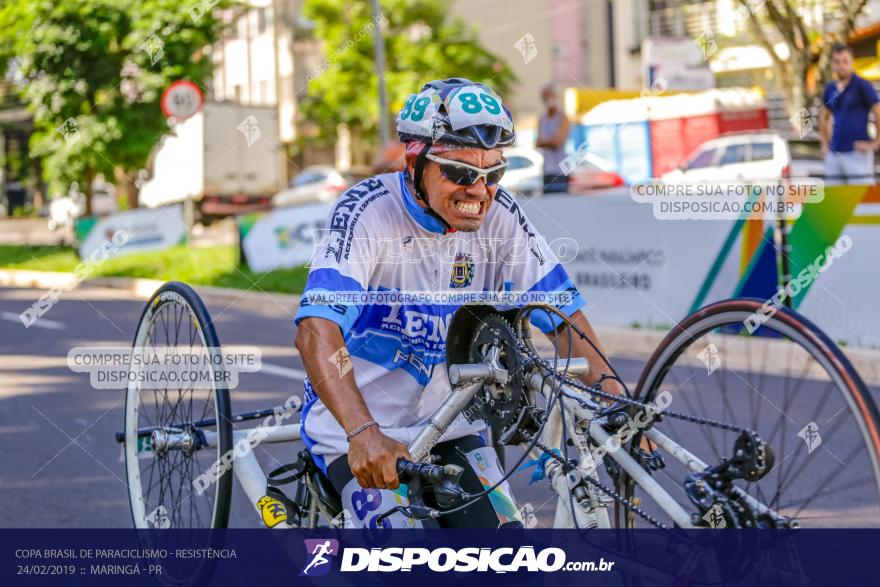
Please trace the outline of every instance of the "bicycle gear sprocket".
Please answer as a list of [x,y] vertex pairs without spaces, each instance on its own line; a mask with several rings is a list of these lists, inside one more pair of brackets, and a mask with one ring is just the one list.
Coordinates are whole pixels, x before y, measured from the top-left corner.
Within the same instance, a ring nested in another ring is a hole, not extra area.
[[471,400],[465,410],[465,414],[472,421],[482,419],[493,429],[493,438],[499,438],[510,424],[515,421],[524,398],[522,368],[515,331],[510,322],[498,313],[489,313],[477,324],[469,348],[467,357],[469,363],[481,363],[494,362],[496,366],[506,370],[508,375],[507,382],[503,384],[495,383],[484,385]]

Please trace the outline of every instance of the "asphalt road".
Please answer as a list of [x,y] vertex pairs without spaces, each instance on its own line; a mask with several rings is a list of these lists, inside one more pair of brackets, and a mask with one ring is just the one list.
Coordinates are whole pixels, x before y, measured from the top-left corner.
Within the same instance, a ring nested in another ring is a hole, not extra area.
[[[129,527],[131,523],[121,449],[114,439],[114,433],[123,428],[123,391],[93,390],[86,375],[72,372],[66,365],[67,352],[74,346],[130,345],[144,302],[116,290],[86,288],[69,292],[35,325],[25,330],[16,317],[44,292],[31,289],[0,289],[0,446],[4,447],[0,468],[0,527]],[[295,332],[291,315],[281,308],[273,315],[242,310],[232,307],[209,306],[221,342],[226,345],[256,345],[262,349],[263,363],[274,366],[243,377],[240,387],[231,393],[233,413],[281,405],[291,394],[302,395],[302,362],[292,346]],[[511,484],[519,505],[530,504],[539,526],[551,525],[556,497],[545,483],[528,484],[530,471],[515,473]],[[797,449],[796,423],[811,421],[815,392],[809,382],[800,394],[807,400],[782,407],[791,421],[791,429],[783,432],[790,442],[786,458]],[[258,446],[257,453],[265,469],[294,461],[302,444]],[[233,490],[233,513],[231,525],[235,527],[259,527],[260,523],[238,484]],[[843,520],[871,520],[878,513],[876,503],[828,501],[830,509],[839,508]],[[641,361],[616,359],[615,363],[626,381],[635,382],[641,369]],[[855,465],[834,472],[845,485],[865,476],[864,470]],[[707,446],[699,432],[671,429],[692,446]],[[829,469],[816,468],[805,477],[814,480],[835,468],[830,460]],[[682,389],[697,389],[698,376],[677,385]],[[762,391],[779,387],[771,377],[761,383]],[[508,464],[519,457],[519,449],[508,449]],[[858,439],[850,428],[849,439]],[[840,434],[847,439],[846,425]]]

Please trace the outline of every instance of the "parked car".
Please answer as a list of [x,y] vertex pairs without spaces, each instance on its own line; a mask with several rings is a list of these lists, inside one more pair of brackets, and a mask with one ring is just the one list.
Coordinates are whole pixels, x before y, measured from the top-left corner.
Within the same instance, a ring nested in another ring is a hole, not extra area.
[[[505,188],[520,195],[531,196],[543,194],[543,156],[539,150],[528,148],[511,148],[505,150],[504,154],[510,164],[501,183]],[[569,192],[577,194],[625,185],[624,179],[612,169],[611,165],[596,155],[587,153],[579,155],[580,161],[570,175]]]
[[589,153],[581,155],[579,162],[570,175],[569,192],[575,194],[591,192],[624,186],[626,182],[622,176],[613,169],[612,165],[600,157]]
[[667,182],[702,181],[713,181],[768,180],[784,177],[824,177],[824,161],[817,141],[803,140],[787,140],[774,131],[729,134],[706,142],[696,149],[685,164],[674,170],[663,175],[662,180]]
[[279,207],[320,202],[329,202],[334,200],[345,190],[350,186],[350,181],[340,172],[331,166],[321,165],[305,167],[290,183],[286,188],[272,197],[272,207]]
[[790,169],[790,173],[791,177],[825,177],[825,164],[820,142],[815,139],[793,139],[788,141],[789,150],[791,158]]
[[529,197],[543,194],[543,155],[536,149],[517,147],[504,149],[504,157],[508,160],[509,165],[501,181],[501,185],[514,194]]
[[[61,229],[72,228],[75,220],[85,214],[85,197],[75,182],[70,188],[67,195],[53,198],[49,201],[48,228],[53,231]],[[105,216],[117,211],[118,207],[115,187],[111,184],[99,182],[94,184],[92,198],[92,211],[94,215]]]

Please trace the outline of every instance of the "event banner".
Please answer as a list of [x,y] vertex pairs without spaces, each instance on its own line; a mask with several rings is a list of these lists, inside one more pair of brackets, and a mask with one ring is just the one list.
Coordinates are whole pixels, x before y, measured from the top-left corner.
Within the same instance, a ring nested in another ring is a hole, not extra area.
[[187,242],[188,234],[181,205],[173,205],[168,207],[134,209],[115,213],[104,218],[90,217],[78,220],[76,226],[77,237],[80,243],[79,254],[81,259],[98,259],[136,252],[157,251]]
[[276,209],[264,215],[254,214],[237,217],[241,247],[248,265],[254,271],[269,271],[275,269],[293,267],[306,264],[311,258],[321,230],[324,226],[333,204],[320,203]]
[[880,534],[877,530],[697,531],[665,530],[603,531],[553,530],[336,530],[328,528],[308,531],[232,530],[221,531],[47,530],[0,530],[2,585],[359,585],[433,585],[452,580],[457,585],[483,585],[497,579],[505,585],[855,585],[876,584],[873,556]]

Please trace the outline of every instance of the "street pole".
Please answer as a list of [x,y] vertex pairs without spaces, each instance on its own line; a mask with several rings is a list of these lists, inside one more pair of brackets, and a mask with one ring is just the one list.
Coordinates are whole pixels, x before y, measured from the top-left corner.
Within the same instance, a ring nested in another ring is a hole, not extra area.
[[375,64],[377,76],[379,103],[379,122],[381,149],[383,154],[389,145],[389,128],[387,122],[387,100],[384,75],[385,75],[385,64],[384,41],[381,28],[382,18],[381,8],[378,0],[372,0],[372,5],[374,32],[374,46]]

